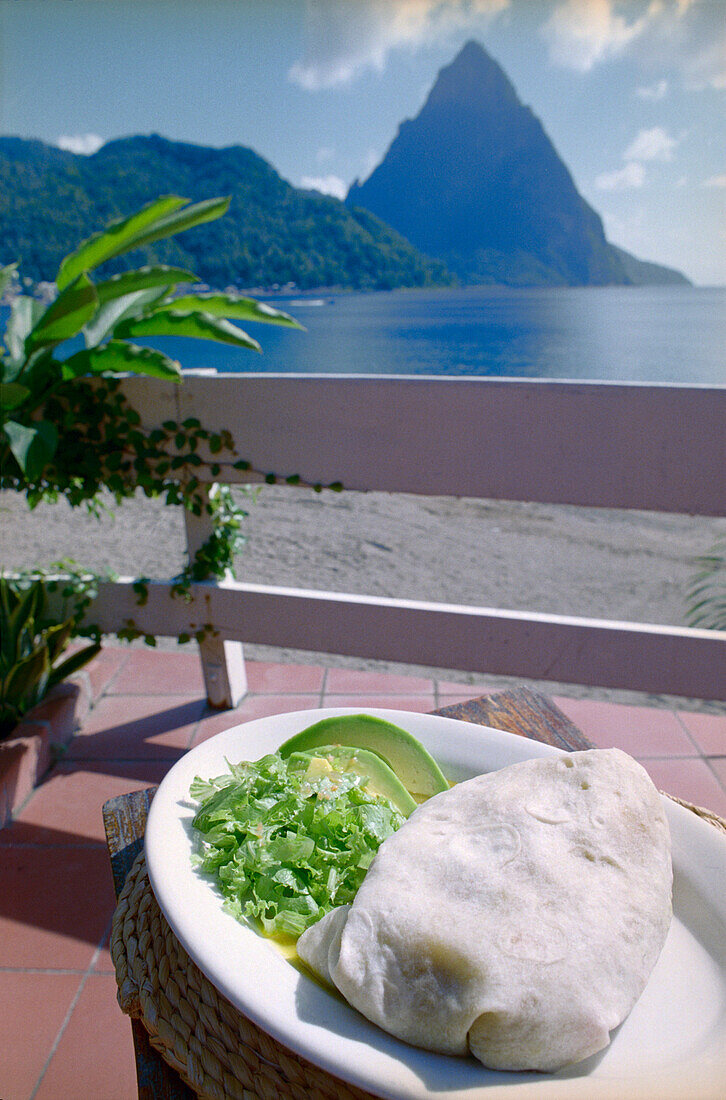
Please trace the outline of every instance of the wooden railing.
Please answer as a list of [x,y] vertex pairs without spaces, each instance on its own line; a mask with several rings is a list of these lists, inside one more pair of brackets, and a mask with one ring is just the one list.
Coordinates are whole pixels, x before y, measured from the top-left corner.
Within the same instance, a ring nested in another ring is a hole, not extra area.
[[[187,375],[181,387],[130,376],[123,390],[149,428],[166,420],[196,416],[209,430],[231,430],[241,456],[258,471],[299,476],[306,484],[340,482],[348,489],[507,499],[721,516],[726,514],[726,389],[715,387],[474,379],[205,374]],[[708,698],[726,698],[726,632],[620,622],[286,588],[233,581],[196,584],[189,602],[171,598],[169,582],[153,582],[146,604],[139,607],[130,577],[102,585],[92,616],[110,633],[132,618],[142,630],[172,636],[212,623],[217,635],[201,645],[209,701],[219,706],[235,703],[246,689],[241,643],[247,642],[480,672]],[[223,460],[217,481],[233,484],[251,480]],[[204,522],[190,518],[186,530],[191,551],[205,536]],[[211,464],[220,457],[201,453],[205,463],[194,475],[212,482]]]

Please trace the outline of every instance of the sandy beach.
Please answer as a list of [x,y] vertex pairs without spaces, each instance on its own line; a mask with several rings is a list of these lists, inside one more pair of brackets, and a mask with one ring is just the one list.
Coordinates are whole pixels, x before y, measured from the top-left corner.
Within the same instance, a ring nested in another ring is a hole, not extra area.
[[[235,566],[238,578],[254,582],[641,622],[687,626],[685,592],[697,557],[726,535],[726,519],[511,502],[351,492],[317,494],[309,490],[263,486],[254,497],[239,494],[249,513],[245,528],[248,541]],[[185,564],[182,511],[142,497],[125,503],[100,521],[61,502],[29,511],[20,494],[0,493],[0,563],[4,569],[47,565],[67,557],[93,570],[169,578]],[[271,657],[267,647],[248,646],[248,656]],[[274,651],[277,659],[297,659],[292,651]],[[380,667],[380,663],[357,661],[357,667]],[[345,659],[326,656],[328,664]],[[466,683],[466,672],[455,674]]]
[[[249,514],[244,527],[248,542],[236,563],[237,577],[254,582],[644,622],[686,626],[685,589],[694,571],[693,559],[726,535],[726,519],[511,502],[355,492],[335,493],[265,486],[254,496],[238,495]],[[61,502],[30,511],[19,493],[0,493],[0,562],[5,569],[41,565],[68,557],[91,569],[168,578],[185,564],[182,511],[139,496],[98,520]]]

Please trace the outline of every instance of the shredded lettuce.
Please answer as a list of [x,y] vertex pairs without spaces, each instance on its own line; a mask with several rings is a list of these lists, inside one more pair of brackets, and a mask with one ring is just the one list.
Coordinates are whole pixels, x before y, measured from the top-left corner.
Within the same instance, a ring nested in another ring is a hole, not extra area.
[[213,780],[194,779],[190,789],[191,798],[201,802],[193,822],[199,841],[195,862],[201,870],[213,875],[224,898],[225,908],[238,919],[251,921],[268,935],[285,934],[296,938],[332,908],[352,901],[380,844],[404,822],[404,815],[388,800],[367,790],[367,777],[351,772],[339,772],[307,753],[293,753],[287,760],[274,753],[252,763],[229,764],[230,772]]

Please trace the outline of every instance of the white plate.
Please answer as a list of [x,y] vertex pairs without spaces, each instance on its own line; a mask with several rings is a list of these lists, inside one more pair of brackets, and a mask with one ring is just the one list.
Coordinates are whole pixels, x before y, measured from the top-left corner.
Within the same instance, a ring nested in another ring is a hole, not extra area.
[[[674,919],[663,951],[642,996],[606,1051],[555,1075],[490,1072],[473,1060],[442,1056],[412,1048],[379,1030],[346,1004],[292,967],[268,941],[223,912],[219,894],[191,867],[193,803],[189,800],[189,786],[196,774],[208,778],[227,772],[226,760],[257,759],[320,718],[357,711],[341,708],[297,712],[260,719],[229,729],[194,748],[171,769],[159,787],[150,810],[145,843],[149,878],[160,907],[183,946],[212,983],[239,1009],[273,1037],[313,1063],[348,1082],[391,1100],[435,1097],[440,1100],[601,1100],[723,1100],[726,1088],[726,839],[714,828],[670,800],[665,800],[673,840],[674,884]],[[387,710],[367,710],[410,731],[430,750],[450,780],[460,780],[530,757],[548,756],[559,750],[507,733],[436,716]]]

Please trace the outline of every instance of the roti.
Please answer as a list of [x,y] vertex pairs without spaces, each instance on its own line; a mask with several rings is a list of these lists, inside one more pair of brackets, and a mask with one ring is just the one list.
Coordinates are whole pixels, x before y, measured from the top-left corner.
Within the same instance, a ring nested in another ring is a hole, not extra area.
[[661,798],[644,769],[626,753],[615,749],[578,752],[522,762],[459,784],[427,801],[381,846],[352,905],[337,908],[300,936],[299,957],[373,1023],[412,1045],[450,1055],[472,1055],[492,1069],[553,1071],[584,1059],[608,1045],[611,1031],[626,1017],[641,994],[663,946],[671,920],[672,870],[669,833]]

